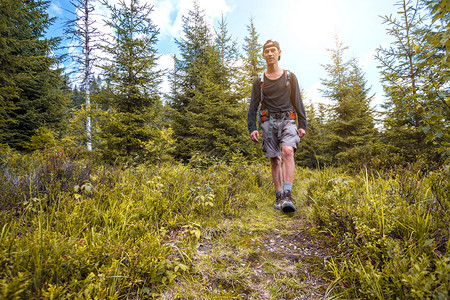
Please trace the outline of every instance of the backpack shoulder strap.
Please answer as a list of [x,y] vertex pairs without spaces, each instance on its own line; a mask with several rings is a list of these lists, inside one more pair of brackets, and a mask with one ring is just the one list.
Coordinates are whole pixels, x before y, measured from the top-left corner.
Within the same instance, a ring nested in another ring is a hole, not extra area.
[[261,85],[260,83],[261,102],[262,105],[263,97],[263,93],[264,77],[265,71],[262,72],[262,73],[258,75]]
[[259,77],[261,84],[261,89],[263,87],[264,81],[264,75],[265,71],[264,71],[257,76]]
[[261,128],[261,109],[263,101],[263,93],[264,75],[265,71],[262,72],[262,73],[258,75],[261,84],[260,85],[260,103],[258,107],[258,114],[257,112],[258,120],[258,125],[260,130]]
[[291,74],[289,70],[286,70],[285,75],[286,73],[286,86],[290,86],[290,82]]

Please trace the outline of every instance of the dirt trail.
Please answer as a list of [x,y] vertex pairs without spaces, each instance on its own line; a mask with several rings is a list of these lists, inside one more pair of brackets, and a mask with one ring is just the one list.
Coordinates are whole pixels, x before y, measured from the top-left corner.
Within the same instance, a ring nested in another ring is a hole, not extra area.
[[[261,252],[262,256],[266,256],[271,257],[282,275],[298,285],[293,285],[286,289],[286,299],[323,299],[327,288],[330,281],[326,279],[327,275],[325,269],[327,260],[330,256],[329,249],[324,245],[324,241],[319,238],[314,228],[311,227],[300,214],[290,218],[284,218],[286,222],[283,224],[281,229],[277,228],[260,237],[263,241],[264,247]],[[279,290],[283,291],[285,285],[282,281],[279,285]],[[271,281],[271,275],[269,271],[265,276]],[[264,299],[274,299],[268,293]]]
[[330,275],[326,270],[327,259],[331,258],[333,251],[329,245],[330,237],[322,233],[318,232],[316,228],[307,222],[301,212],[293,215],[287,215],[275,210],[267,204],[263,207],[238,220],[224,220],[220,227],[206,232],[201,240],[195,255],[193,263],[195,267],[189,278],[185,278],[177,282],[175,286],[164,294],[163,299],[317,299],[324,299],[330,280]]

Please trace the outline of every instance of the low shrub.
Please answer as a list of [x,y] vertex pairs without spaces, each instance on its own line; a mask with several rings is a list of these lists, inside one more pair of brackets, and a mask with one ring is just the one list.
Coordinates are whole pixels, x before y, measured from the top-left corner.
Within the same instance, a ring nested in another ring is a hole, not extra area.
[[306,203],[309,217],[320,226],[334,235],[337,239],[337,248],[341,258],[339,264],[331,264],[331,269],[340,284],[332,285],[337,295],[343,293],[349,298],[406,299],[445,299],[449,298],[450,282],[449,234],[450,222],[449,212],[450,204],[450,194],[449,181],[450,169],[448,165],[440,169],[425,174],[415,168],[397,173],[389,172],[383,174],[379,173],[370,175],[366,171],[354,176],[345,174],[338,170],[327,169],[317,173],[309,185]]
[[81,186],[89,181],[92,165],[90,161],[78,158],[78,152],[73,150],[69,151],[59,147],[55,147],[41,151],[26,155],[17,155],[10,158],[3,163],[1,167],[0,178],[0,193],[2,197],[1,205],[2,209],[11,209],[20,210],[29,205],[30,201],[34,199],[39,199],[45,202],[43,206],[52,206],[67,193],[71,193],[73,187],[77,185]]
[[124,170],[110,166],[93,166],[81,155],[78,160],[69,150],[57,149],[52,151],[6,160],[2,167],[0,190],[2,194],[2,210],[0,217],[0,291],[2,298],[112,298],[150,298],[160,293],[162,289],[191,267],[191,258],[204,229],[214,226],[220,219],[238,217],[249,203],[256,203],[261,179],[258,166],[217,163],[200,169],[179,164],[142,165]]

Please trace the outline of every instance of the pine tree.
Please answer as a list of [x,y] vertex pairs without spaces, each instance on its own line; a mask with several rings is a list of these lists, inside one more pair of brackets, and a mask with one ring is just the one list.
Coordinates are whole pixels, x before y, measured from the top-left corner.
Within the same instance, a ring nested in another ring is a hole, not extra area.
[[[98,104],[93,106],[92,109],[86,107],[86,94],[83,87],[79,88],[76,86],[72,89],[72,93],[70,99],[71,101],[69,109],[69,130],[67,138],[71,140],[73,144],[78,146],[87,145],[89,141],[93,145],[98,145],[98,123],[97,125],[98,117],[96,120],[95,116],[99,110]],[[91,81],[89,94],[92,99],[97,98],[101,87],[101,79],[99,75],[97,78],[93,77]],[[86,124],[89,119],[91,120],[91,135],[86,135]],[[107,106],[102,108],[107,109]]]
[[98,103],[108,108],[101,117],[100,124],[100,136],[102,140],[101,148],[106,159],[112,160],[133,158],[135,162],[141,161],[148,155],[147,151],[150,145],[158,142],[162,133],[154,122],[158,114],[156,108],[160,105],[159,85],[161,81],[161,73],[156,71],[157,59],[155,47],[159,31],[153,23],[150,17],[154,7],[147,4],[140,5],[139,0],[131,0],[128,5],[124,0],[120,0],[117,7],[106,4],[111,13],[111,17],[106,24],[113,29],[114,35],[111,43],[102,47],[108,54],[108,63],[101,67],[107,83],[101,90],[98,99]]
[[91,103],[90,96],[91,87],[93,79],[93,67],[96,60],[94,53],[98,48],[98,42],[102,35],[96,27],[96,18],[94,14],[94,7],[93,3],[97,0],[75,0],[70,2],[75,9],[75,17],[67,22],[65,33],[71,40],[70,48],[76,48],[71,50],[72,57],[79,67],[79,72],[78,76],[81,80],[83,94],[80,95],[83,96],[85,105],[84,109],[88,111],[85,122],[86,130],[86,145],[88,150],[92,151],[91,130],[91,116],[89,112]]
[[250,98],[252,84],[254,79],[260,74],[264,71],[265,65],[261,55],[262,51],[262,45],[258,42],[259,35],[256,31],[254,24],[254,19],[250,18],[250,23],[247,27],[248,37],[247,35],[244,39],[245,44],[244,44],[243,48],[245,55],[242,56],[243,65],[242,70],[242,77],[241,84],[243,92],[244,97],[249,100]]
[[425,75],[420,87],[421,92],[421,106],[418,108],[422,110],[423,120],[421,129],[426,134],[428,142],[431,142],[438,146],[439,152],[445,153],[447,157],[450,155],[450,129],[448,125],[450,118],[450,105],[448,101],[450,94],[450,89],[448,85],[450,81],[450,61],[448,58],[450,55],[450,1],[446,0],[435,1],[425,0],[423,2],[431,15],[431,25],[423,26],[422,31],[425,37],[424,50],[419,54],[418,67],[424,71]]
[[305,106],[306,110],[308,129],[308,134],[301,139],[301,143],[295,154],[297,165],[310,168],[318,168],[329,165],[330,161],[326,154],[325,149],[325,108],[322,103],[318,105],[317,110],[312,103]]
[[24,150],[31,137],[41,128],[45,128],[58,132],[62,131],[64,127],[64,111],[67,106],[68,98],[64,89],[64,79],[61,74],[62,69],[56,68],[59,59],[51,55],[52,51],[56,49],[59,43],[59,38],[44,39],[46,31],[54,20],[50,18],[47,12],[49,1],[31,0],[26,1],[4,0],[0,2],[0,107],[0,143],[4,143],[19,150]]
[[247,153],[244,107],[240,102],[240,96],[235,86],[237,82],[233,74],[235,59],[237,55],[232,39],[228,36],[224,19],[219,25],[220,29],[217,35],[217,39],[214,39],[205,20],[204,12],[200,8],[198,2],[194,2],[194,8],[188,12],[188,16],[183,16],[183,37],[176,40],[182,58],[175,58],[175,70],[171,77],[172,81],[171,106],[173,110],[172,119],[173,127],[177,142],[176,157],[182,159],[189,159],[197,153],[228,159],[235,154]]
[[237,74],[238,68],[237,66],[240,54],[237,47],[237,43],[234,39],[233,41],[232,38],[228,31],[228,25],[225,17],[222,15],[221,19],[218,23],[218,28],[219,29],[215,30],[216,36],[214,44],[217,50],[219,56],[220,66],[220,77],[222,88],[223,90],[228,88],[232,90],[237,91],[236,87],[239,85]]
[[344,52],[349,47],[344,47],[342,42],[336,36],[336,49],[330,49],[333,63],[324,66],[328,74],[328,78],[322,80],[323,85],[327,88],[322,91],[325,96],[333,100],[333,104],[329,121],[327,125],[329,133],[327,137],[328,142],[327,149],[332,155],[335,162],[345,160],[348,151],[354,148],[359,147],[373,141],[375,136],[374,121],[370,107],[370,102],[372,98],[368,96],[369,89],[365,87],[366,81],[356,59],[354,58],[348,61],[344,61]]
[[387,142],[395,146],[407,161],[415,161],[417,155],[426,152],[425,136],[421,128],[423,120],[420,86],[424,79],[424,69],[417,64],[420,54],[424,52],[426,45],[421,28],[423,21],[417,1],[407,0],[397,1],[399,19],[392,16],[383,16],[383,23],[388,25],[388,32],[395,40],[389,48],[378,47],[376,57],[380,64],[383,87],[387,97],[387,101],[384,106],[386,111],[385,128]]

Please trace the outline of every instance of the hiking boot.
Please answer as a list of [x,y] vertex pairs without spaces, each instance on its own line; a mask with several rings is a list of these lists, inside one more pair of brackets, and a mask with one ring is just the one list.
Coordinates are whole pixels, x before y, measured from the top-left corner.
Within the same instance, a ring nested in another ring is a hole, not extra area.
[[292,195],[290,190],[286,190],[285,192],[284,190],[283,197],[281,203],[281,209],[284,213],[295,212],[296,210],[296,209],[293,203]]
[[277,193],[276,196],[276,203],[274,207],[277,210],[281,210],[281,203],[283,199],[283,193]]

